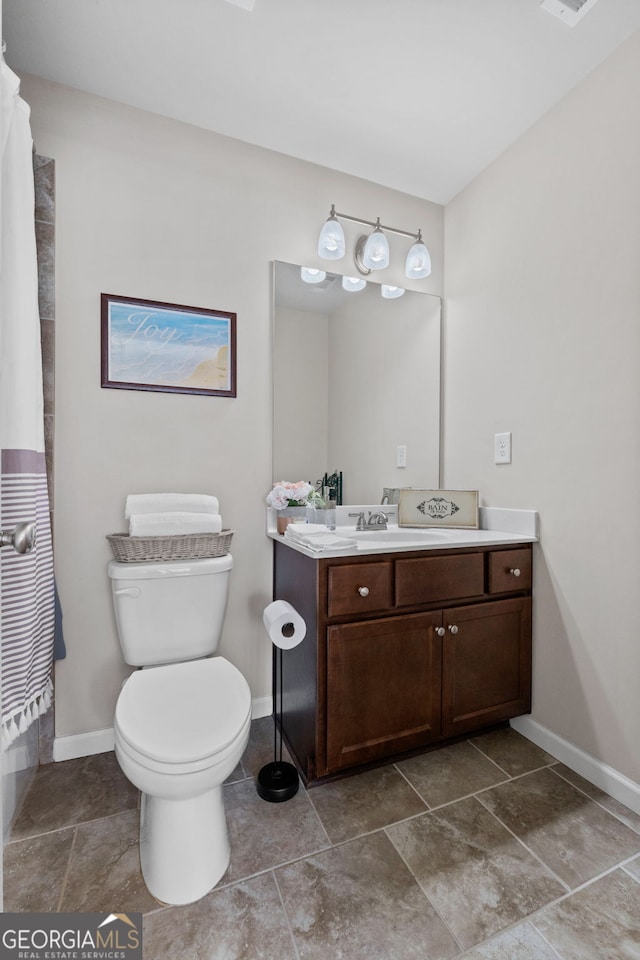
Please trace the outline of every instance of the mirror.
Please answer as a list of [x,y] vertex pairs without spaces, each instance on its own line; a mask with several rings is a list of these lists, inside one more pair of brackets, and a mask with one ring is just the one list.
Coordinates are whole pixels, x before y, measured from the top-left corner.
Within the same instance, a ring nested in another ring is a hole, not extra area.
[[[323,282],[312,284],[302,282],[300,265],[274,262],[273,369],[274,401],[273,458],[274,480],[306,480],[313,483],[328,472],[343,471],[343,503],[380,503],[384,487],[439,488],[440,467],[440,370],[441,298],[409,289],[398,299],[383,299],[380,283],[368,281],[364,290],[345,292],[341,275],[328,271]],[[397,467],[401,447],[406,450],[406,467]]]

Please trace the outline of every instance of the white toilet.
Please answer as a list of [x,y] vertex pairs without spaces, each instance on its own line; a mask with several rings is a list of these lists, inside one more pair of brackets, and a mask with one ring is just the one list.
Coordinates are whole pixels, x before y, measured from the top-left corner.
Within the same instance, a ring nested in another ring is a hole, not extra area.
[[150,893],[165,904],[186,904],[201,898],[219,881],[229,865],[230,849],[221,786],[240,760],[248,740],[251,716],[251,694],[245,678],[227,659],[210,656],[217,650],[225,613],[232,556],[185,561],[142,563],[110,562],[108,567],[119,637],[126,663],[148,669],[135,671],[124,684],[115,708],[115,754],[126,777],[142,791],[140,850],[142,872]]

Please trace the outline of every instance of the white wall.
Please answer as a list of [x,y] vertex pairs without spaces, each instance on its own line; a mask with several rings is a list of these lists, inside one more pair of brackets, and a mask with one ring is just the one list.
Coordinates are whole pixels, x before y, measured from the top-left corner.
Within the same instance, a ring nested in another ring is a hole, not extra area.
[[[535,564],[533,716],[540,724],[640,783],[640,695],[640,260],[640,36],[638,32],[448,206],[445,213],[446,301],[445,482],[451,487],[479,487],[485,504],[538,508],[541,518],[541,542]],[[513,464],[493,465],[493,434],[499,431],[513,431]]]
[[[68,654],[56,670],[56,736],[70,736],[110,727],[121,682],[126,673],[116,635],[105,568],[110,555],[104,535],[124,528],[122,513],[127,492],[170,490],[212,492],[220,497],[224,522],[236,531],[232,546],[235,566],[221,651],[246,674],[255,699],[270,694],[270,652],[260,616],[271,595],[271,543],[265,538],[264,498],[271,485],[271,272],[273,259],[322,266],[316,255],[317,233],[332,204],[355,215],[400,226],[421,224],[434,261],[433,277],[414,286],[442,295],[442,207],[373,184],[27,76],[21,90],[32,108],[32,127],[38,151],[56,160],[57,198],[56,429],[55,554]],[[238,314],[238,397],[231,399],[100,389],[100,292],[234,311]],[[398,266],[386,271],[388,283],[399,283],[404,261],[396,256]]]

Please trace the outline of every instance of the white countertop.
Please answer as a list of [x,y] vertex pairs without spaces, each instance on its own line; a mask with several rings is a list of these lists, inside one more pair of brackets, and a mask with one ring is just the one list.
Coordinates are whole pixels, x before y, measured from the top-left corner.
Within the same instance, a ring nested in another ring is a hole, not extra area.
[[[267,536],[313,559],[357,556],[375,554],[436,550],[538,542],[538,520],[536,511],[480,507],[480,529],[432,528],[410,528],[397,526],[397,507],[375,505],[371,506],[338,508],[336,535],[347,538],[360,537],[355,546],[349,548],[314,550],[278,534],[275,525],[275,515],[267,518]],[[354,520],[345,523],[349,513],[361,510],[372,511],[383,510],[390,518],[386,529],[391,537],[400,536],[402,540],[391,539],[385,543],[375,539],[376,531],[367,531],[356,535]],[[403,538],[411,536],[415,532],[415,540]]]

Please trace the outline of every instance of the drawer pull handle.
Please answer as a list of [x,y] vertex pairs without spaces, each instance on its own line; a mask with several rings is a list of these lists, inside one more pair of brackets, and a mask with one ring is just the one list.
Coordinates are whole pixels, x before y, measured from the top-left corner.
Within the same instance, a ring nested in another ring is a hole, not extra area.
[[509,571],[513,576],[518,577],[520,577],[521,573],[520,569],[518,568],[513,568]]
[[445,635],[445,628],[441,626],[435,628],[435,633],[439,636],[441,637]]
[[456,635],[458,632],[458,626],[454,625],[449,625],[448,630],[449,630],[451,634]]
[[358,592],[361,597],[365,598],[370,595],[369,594],[370,592],[368,587],[364,586],[360,586],[359,588],[358,586]]

